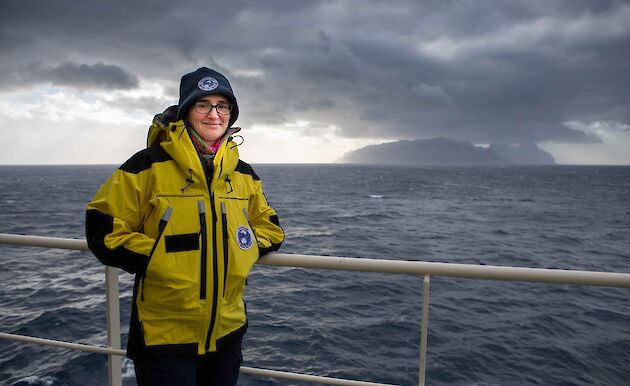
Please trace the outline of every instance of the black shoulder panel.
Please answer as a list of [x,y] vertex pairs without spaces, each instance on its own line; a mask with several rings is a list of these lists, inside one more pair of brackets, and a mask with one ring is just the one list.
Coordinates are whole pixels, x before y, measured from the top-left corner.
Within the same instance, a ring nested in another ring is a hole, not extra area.
[[157,145],[142,150],[136,153],[119,168],[124,171],[135,174],[139,173],[150,168],[153,163],[162,162],[172,160],[172,158],[161,146]]
[[255,173],[252,167],[247,163],[239,159],[235,170],[240,173],[245,174],[251,175],[254,180],[260,180],[259,176]]

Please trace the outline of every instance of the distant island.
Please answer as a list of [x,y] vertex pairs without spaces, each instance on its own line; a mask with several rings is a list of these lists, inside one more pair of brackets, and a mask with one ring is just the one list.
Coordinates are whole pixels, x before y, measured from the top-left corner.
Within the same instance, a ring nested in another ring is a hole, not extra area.
[[442,138],[434,138],[432,139],[404,140],[376,145],[367,146],[347,153],[336,162],[346,163],[375,164],[455,166],[467,165],[472,166],[527,165],[553,165],[557,163],[551,154],[542,150],[534,143],[529,143],[517,145],[497,144],[492,144],[488,147],[475,146],[467,142]]

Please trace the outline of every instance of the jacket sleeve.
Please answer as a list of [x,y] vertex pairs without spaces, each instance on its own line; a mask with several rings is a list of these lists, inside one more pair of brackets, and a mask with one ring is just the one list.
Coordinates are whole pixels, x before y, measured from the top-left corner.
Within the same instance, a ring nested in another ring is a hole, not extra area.
[[146,204],[144,196],[147,172],[132,173],[119,169],[106,181],[86,208],[86,236],[89,248],[102,264],[121,268],[130,273],[143,273],[148,263],[150,252],[154,243],[153,239],[139,232],[142,222],[142,214],[145,210]]
[[260,255],[261,256],[267,253],[275,251],[279,249],[285,237],[284,232],[280,225],[278,217],[274,209],[268,205],[262,189],[262,184],[260,180],[256,180],[255,183],[253,197],[250,198],[249,206],[250,222],[257,239]]

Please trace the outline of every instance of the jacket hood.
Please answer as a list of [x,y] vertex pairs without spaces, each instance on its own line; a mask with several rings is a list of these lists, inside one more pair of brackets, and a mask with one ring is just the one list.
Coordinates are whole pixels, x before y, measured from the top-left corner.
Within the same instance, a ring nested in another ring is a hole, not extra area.
[[[155,116],[149,130],[147,140],[147,147],[159,145],[177,162],[181,165],[201,165],[199,158],[189,135],[187,126],[183,120],[176,120],[177,106],[174,105],[169,107],[163,112]],[[224,165],[219,174],[228,173],[235,168],[239,158],[237,147],[238,146],[232,139],[232,135],[240,131],[241,127],[230,127],[223,136],[214,161],[215,164],[219,163]]]
[[[179,133],[176,135],[181,136],[181,131],[187,128],[183,120],[177,118],[177,105],[167,107],[163,112],[154,115],[147,137],[147,147],[158,145],[162,142],[166,141],[168,136],[168,130]],[[241,127],[228,127],[220,142],[222,143],[231,136],[241,131]]]
[[[161,113],[156,114],[149,129],[147,140],[147,147],[153,146],[167,140],[167,131],[170,130],[180,133],[177,135],[181,136],[181,130],[187,128],[183,120],[177,119],[178,105],[172,105],[166,109]],[[240,131],[241,127],[229,127],[226,131],[222,138],[222,142],[229,138],[232,135]]]
[[151,125],[149,129],[147,140],[147,148],[158,144],[166,139],[166,131],[170,126],[175,127],[173,124],[176,123],[177,105],[174,105],[169,107],[161,113],[155,115]]

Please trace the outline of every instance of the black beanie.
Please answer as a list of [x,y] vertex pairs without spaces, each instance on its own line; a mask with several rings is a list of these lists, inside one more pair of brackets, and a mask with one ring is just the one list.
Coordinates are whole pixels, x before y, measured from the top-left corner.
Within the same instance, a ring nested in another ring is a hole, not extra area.
[[181,79],[177,115],[177,119],[183,119],[192,104],[201,97],[209,95],[221,95],[227,98],[229,103],[233,104],[233,108],[231,112],[228,127],[231,127],[237,119],[239,113],[237,100],[234,95],[230,84],[226,77],[220,73],[206,67],[201,67],[195,71],[184,75]]

